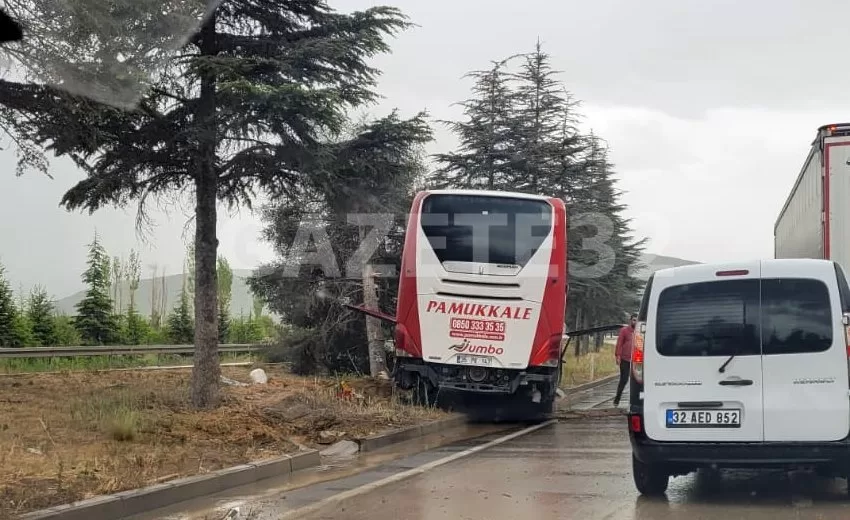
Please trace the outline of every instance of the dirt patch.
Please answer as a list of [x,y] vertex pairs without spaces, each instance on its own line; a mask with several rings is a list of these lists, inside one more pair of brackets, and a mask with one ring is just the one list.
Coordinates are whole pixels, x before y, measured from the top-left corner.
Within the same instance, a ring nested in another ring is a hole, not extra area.
[[[188,406],[190,371],[144,371],[21,375],[13,377],[0,377],[0,519],[36,509],[148,485],[297,451],[300,446],[317,447],[343,439],[353,439],[385,430],[437,419],[446,415],[440,411],[403,405],[388,382],[294,377],[278,369],[268,369],[270,379],[267,385],[223,386],[223,405],[212,411],[193,411]],[[247,383],[250,368],[223,368],[224,376]]]

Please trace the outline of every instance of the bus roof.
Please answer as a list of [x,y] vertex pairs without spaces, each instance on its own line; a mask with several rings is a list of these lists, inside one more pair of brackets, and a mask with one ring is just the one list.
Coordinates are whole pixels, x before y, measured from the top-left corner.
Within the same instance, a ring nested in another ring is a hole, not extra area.
[[448,190],[424,190],[425,193],[430,194],[462,195],[500,197],[505,197],[526,199],[533,200],[541,200],[545,201],[551,198],[546,196],[523,193],[518,192],[498,191],[463,189],[450,189]]

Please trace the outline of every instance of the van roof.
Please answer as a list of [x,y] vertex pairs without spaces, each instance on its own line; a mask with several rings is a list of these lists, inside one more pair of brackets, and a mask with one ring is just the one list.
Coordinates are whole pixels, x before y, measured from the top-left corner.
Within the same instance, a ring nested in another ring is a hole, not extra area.
[[742,269],[750,269],[757,265],[778,265],[791,266],[803,273],[814,270],[819,271],[822,269],[824,264],[832,264],[832,260],[798,258],[800,259],[768,259],[752,261],[700,264],[696,264],[660,269],[652,273],[656,277],[665,277],[669,276],[684,277],[705,275],[706,271],[732,271]]

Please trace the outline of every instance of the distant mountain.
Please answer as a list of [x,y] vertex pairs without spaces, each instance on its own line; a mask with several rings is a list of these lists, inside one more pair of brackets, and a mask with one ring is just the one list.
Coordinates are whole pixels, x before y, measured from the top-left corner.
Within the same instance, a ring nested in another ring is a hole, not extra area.
[[[242,269],[233,269],[232,297],[230,309],[232,317],[243,315],[247,316],[253,310],[253,297],[246,283],[246,278],[252,274],[252,270]],[[136,305],[139,312],[148,317],[151,312],[152,286],[151,278],[140,280],[139,288],[136,293]],[[183,282],[183,273],[165,277],[167,298],[165,311],[170,312],[178,301]],[[57,312],[69,315],[76,315],[76,304],[81,301],[84,296],[84,291],[81,291],[55,302]],[[124,304],[123,308],[126,309],[129,303],[129,295],[125,287],[123,298]]]
[[[253,298],[245,279],[253,273],[250,269],[234,269],[234,277],[232,291],[231,316],[249,315],[253,308]],[[660,269],[696,264],[699,262],[661,255],[643,254],[641,258],[641,266],[632,273],[636,278],[647,280],[650,274]],[[136,294],[136,301],[139,312],[144,315],[150,315],[151,310],[152,288],[151,278],[140,280],[140,286]],[[166,307],[167,312],[171,311],[178,300],[183,282],[183,273],[165,277],[167,298]],[[76,315],[76,304],[84,297],[84,290],[54,302],[58,312],[72,315]],[[123,309],[126,309],[129,302],[129,296],[125,289]]]
[[642,280],[647,280],[652,273],[661,269],[697,264],[701,263],[674,257],[644,253],[641,257],[641,266],[633,271],[632,276]]

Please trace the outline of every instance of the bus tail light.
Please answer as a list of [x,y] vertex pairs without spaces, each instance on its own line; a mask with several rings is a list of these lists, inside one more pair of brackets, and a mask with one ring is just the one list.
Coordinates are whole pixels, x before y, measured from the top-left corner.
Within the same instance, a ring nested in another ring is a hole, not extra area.
[[632,375],[636,382],[640,384],[643,384],[644,368],[644,345],[645,323],[638,323],[635,329],[633,339],[632,366]]

